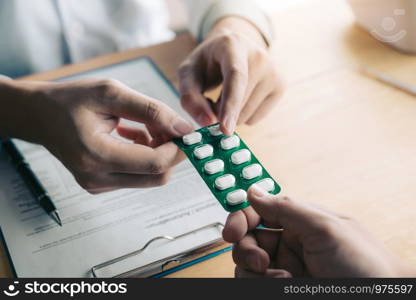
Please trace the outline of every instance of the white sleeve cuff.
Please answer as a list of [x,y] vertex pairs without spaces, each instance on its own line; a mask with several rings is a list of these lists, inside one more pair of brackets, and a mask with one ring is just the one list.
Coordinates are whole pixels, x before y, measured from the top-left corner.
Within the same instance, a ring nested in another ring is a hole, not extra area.
[[0,80],[13,80],[11,78],[4,75],[1,75],[0,73]]
[[[209,6],[205,5],[203,15],[201,12],[190,12],[191,19],[191,30],[195,37],[200,41],[204,39],[209,33],[211,29],[219,19],[228,16],[237,16],[245,19],[255,25],[263,36],[267,44],[270,45],[273,39],[273,27],[266,13],[256,4],[254,0],[217,0],[211,2]],[[207,3],[211,1],[203,1]],[[195,13],[193,17],[191,13]]]

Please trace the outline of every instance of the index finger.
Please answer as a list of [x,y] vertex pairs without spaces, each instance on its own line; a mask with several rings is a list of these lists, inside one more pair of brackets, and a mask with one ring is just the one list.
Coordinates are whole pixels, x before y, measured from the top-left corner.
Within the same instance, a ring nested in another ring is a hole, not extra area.
[[220,114],[221,130],[228,135],[232,135],[234,131],[246,92],[248,80],[248,58],[243,54],[239,54],[234,51],[229,49],[227,53],[222,58],[220,63],[221,65],[221,71],[224,79],[223,82],[223,88],[221,97]]
[[204,95],[203,84],[204,78],[199,74],[201,67],[185,62],[180,68],[178,73],[179,81],[179,89],[181,96],[181,104],[186,111],[202,126],[206,126],[216,122],[217,119],[211,107],[210,102]]
[[111,172],[137,174],[160,174],[164,173],[185,158],[184,157],[183,152],[172,142],[165,143],[155,148],[153,148],[140,144],[132,144],[121,141],[109,135],[103,136],[101,155]]
[[[116,81],[106,80],[98,86],[105,100],[104,105],[108,111],[106,113],[119,117],[138,122],[143,123],[166,135],[170,137],[179,137],[189,133],[194,130],[192,124],[184,119],[169,106],[162,102],[140,93]],[[99,109],[104,108],[100,102]]]

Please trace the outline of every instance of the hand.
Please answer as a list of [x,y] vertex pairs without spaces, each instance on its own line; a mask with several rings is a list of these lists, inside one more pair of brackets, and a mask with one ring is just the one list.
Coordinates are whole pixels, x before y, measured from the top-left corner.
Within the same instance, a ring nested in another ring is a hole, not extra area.
[[[184,157],[175,144],[168,141],[175,137],[179,137],[192,131],[192,126],[166,105],[156,100],[139,93],[114,80],[84,80],[59,83],[24,83],[14,82],[15,89],[20,88],[21,93],[15,99],[27,98],[25,104],[21,109],[21,114],[27,114],[26,119],[20,126],[23,130],[18,137],[42,144],[60,160],[73,174],[80,185],[92,194],[121,188],[150,187],[165,184],[172,167]],[[144,124],[147,129],[138,129],[119,124],[120,117]],[[135,142],[129,143],[110,135],[115,128],[122,137]]]
[[[283,197],[272,196],[255,186],[249,190],[249,200],[252,206],[246,209],[229,215],[223,234],[225,240],[232,242],[237,242],[233,250],[233,258],[237,265],[236,276],[241,277],[322,277],[326,278],[339,277],[402,277],[411,276],[411,271],[401,263],[397,257],[387,250],[356,222],[348,217],[330,212],[309,204]],[[271,228],[284,228],[282,233],[258,231],[252,231],[259,223],[262,218],[264,225]]]
[[[203,127],[219,120],[221,124],[221,129],[225,134],[232,135],[236,124],[254,124],[267,114],[282,92],[282,86],[278,78],[274,63],[266,48],[265,41],[257,29],[246,20],[236,17],[228,17],[221,20],[215,25],[207,39],[198,46],[179,68],[179,78],[182,107]],[[220,98],[215,103],[204,96],[205,92],[217,86],[222,83],[222,90]]]

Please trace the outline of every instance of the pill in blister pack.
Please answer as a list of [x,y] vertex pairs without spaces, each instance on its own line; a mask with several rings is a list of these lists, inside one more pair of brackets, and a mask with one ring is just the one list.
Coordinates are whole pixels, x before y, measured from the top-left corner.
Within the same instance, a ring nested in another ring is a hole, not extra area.
[[257,164],[253,164],[246,167],[242,170],[242,174],[244,178],[248,180],[261,176],[262,172],[262,168],[261,165]]
[[231,136],[226,136],[221,132],[219,124],[215,124],[200,129],[181,138],[173,139],[179,148],[184,151],[186,155],[216,198],[225,209],[230,212],[236,211],[244,208],[249,205],[247,198],[247,191],[254,183],[266,191],[273,194],[278,194],[281,189],[246,145],[236,133]]
[[243,203],[247,200],[247,193],[243,189],[239,189],[228,193],[226,197],[227,203],[228,204],[233,206],[236,205]]
[[238,147],[240,143],[240,140],[238,136],[236,135],[232,135],[234,136],[225,137],[221,139],[221,148],[224,150],[229,150]]
[[241,149],[243,150],[234,151],[236,152],[232,153],[231,158],[232,163],[238,165],[249,161],[251,156],[251,155],[250,151],[246,149]]
[[224,190],[232,187],[235,185],[235,181],[236,181],[234,176],[230,174],[226,174],[222,176],[216,178],[215,183],[215,187],[220,190]]
[[224,162],[220,159],[215,159],[205,163],[204,168],[205,172],[210,175],[215,174],[224,170]]
[[204,159],[208,157],[212,156],[213,152],[213,147],[210,145],[205,145],[195,148],[194,153],[195,157],[198,159]]
[[270,178],[266,178],[266,179],[261,180],[255,183],[257,186],[266,191],[269,192],[273,190],[274,190],[274,182]]
[[201,133],[197,132],[194,132],[187,135],[183,136],[183,143],[188,146],[191,145],[199,143],[202,139],[202,137]]
[[219,136],[223,134],[220,129],[220,127],[218,123],[217,125],[211,126],[208,128],[208,132],[209,130],[210,135],[215,136]]

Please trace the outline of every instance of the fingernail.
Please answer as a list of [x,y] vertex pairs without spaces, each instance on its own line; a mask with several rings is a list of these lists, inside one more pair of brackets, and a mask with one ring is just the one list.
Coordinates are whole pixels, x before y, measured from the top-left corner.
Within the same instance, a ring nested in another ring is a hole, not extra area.
[[193,126],[187,121],[181,118],[177,118],[173,123],[172,127],[175,132],[178,136],[182,136],[189,133],[193,131]]
[[204,126],[210,125],[211,123],[211,119],[208,114],[207,114],[203,112],[204,113],[199,114],[196,119],[196,121],[197,121],[199,125]]
[[251,194],[258,197],[263,197],[267,195],[267,192],[258,185],[257,184],[253,184],[250,189]]
[[230,115],[226,118],[225,123],[225,127],[230,135],[233,133],[236,125],[236,119],[234,115]]

